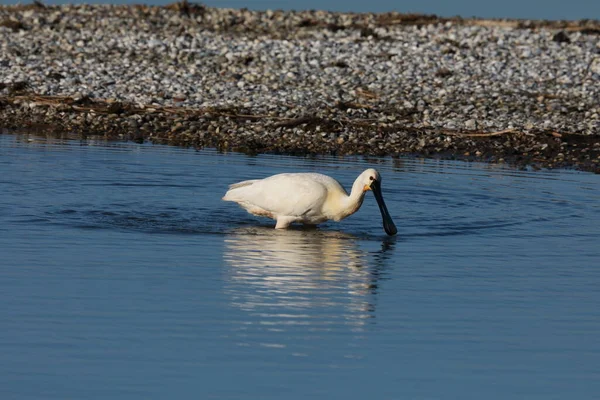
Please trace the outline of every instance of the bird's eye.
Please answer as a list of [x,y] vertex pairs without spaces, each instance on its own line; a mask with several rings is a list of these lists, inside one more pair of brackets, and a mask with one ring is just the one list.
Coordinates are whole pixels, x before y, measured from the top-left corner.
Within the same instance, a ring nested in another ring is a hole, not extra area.
[[375,177],[371,176],[369,178],[371,181],[375,179],[373,178]]

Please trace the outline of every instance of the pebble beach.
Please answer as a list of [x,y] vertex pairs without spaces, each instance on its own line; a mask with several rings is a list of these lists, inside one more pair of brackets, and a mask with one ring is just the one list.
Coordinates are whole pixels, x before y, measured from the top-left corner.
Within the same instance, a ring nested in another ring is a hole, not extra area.
[[7,130],[34,130],[57,136],[100,137],[258,153],[313,154],[415,155],[506,163],[522,167],[571,167],[600,173],[600,22],[596,20],[564,21],[489,20],[452,18],[398,13],[374,14],[335,13],[322,11],[256,11],[212,8],[184,2],[163,7],[92,5],[46,6],[40,3],[0,7],[0,128]]

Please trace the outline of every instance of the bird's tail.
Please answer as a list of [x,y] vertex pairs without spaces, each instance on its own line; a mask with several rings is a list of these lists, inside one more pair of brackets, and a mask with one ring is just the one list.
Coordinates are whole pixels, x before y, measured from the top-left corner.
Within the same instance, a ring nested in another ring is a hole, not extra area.
[[248,181],[244,181],[237,183],[232,184],[229,186],[229,190],[235,189],[247,186],[254,184],[258,180],[246,180]]
[[234,197],[232,192],[236,189],[237,189],[249,186],[253,184],[259,180],[246,180],[248,181],[244,181],[232,184],[229,187],[229,189],[225,195],[222,199],[222,200],[227,201],[236,201]]

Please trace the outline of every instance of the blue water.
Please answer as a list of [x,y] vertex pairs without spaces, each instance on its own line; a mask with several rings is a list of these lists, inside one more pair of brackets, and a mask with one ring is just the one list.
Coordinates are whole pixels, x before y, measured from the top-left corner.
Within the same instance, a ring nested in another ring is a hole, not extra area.
[[[600,395],[600,176],[569,171],[519,171],[501,166],[433,160],[377,158],[305,158],[263,155],[254,157],[160,146],[86,141],[66,141],[3,134],[0,143],[0,399],[162,399],[167,398],[264,399],[344,398],[353,399],[597,399]],[[286,171],[318,171],[334,176],[347,187],[365,167],[377,167],[383,178],[384,198],[400,232],[395,238],[384,235],[376,202],[370,193],[360,211],[341,223],[328,223],[315,230],[274,231],[270,221],[254,217],[233,204],[220,201],[229,183]]]
[[[307,10],[311,9],[350,12],[387,12],[391,11],[433,14],[449,17],[458,15],[464,17],[537,19],[600,19],[600,2],[585,0],[513,0],[495,1],[461,0],[446,1],[442,0],[405,0],[401,2],[386,0],[373,0],[368,2],[356,0],[331,0],[327,1],[311,0],[254,0],[250,1],[236,0],[206,0],[201,3],[214,7],[237,8],[247,8],[255,10],[277,9],[290,10]],[[46,0],[45,4],[89,3],[94,4],[138,4],[163,5],[175,2],[170,0],[151,0],[147,1],[131,0],[107,0],[87,1],[65,0]],[[11,4],[24,3],[15,0],[0,0],[0,4]]]

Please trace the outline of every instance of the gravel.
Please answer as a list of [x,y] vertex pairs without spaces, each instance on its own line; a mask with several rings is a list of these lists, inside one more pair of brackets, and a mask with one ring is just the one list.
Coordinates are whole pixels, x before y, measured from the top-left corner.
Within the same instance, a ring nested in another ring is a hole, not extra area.
[[133,140],[259,152],[398,155],[415,154],[551,167],[572,166],[593,171],[600,171],[600,21],[537,21],[481,20],[398,14],[349,14],[314,11],[295,12],[218,9],[183,2],[164,7],[93,5],[44,6],[39,4],[0,7],[0,127],[50,129],[56,134],[95,135]]

